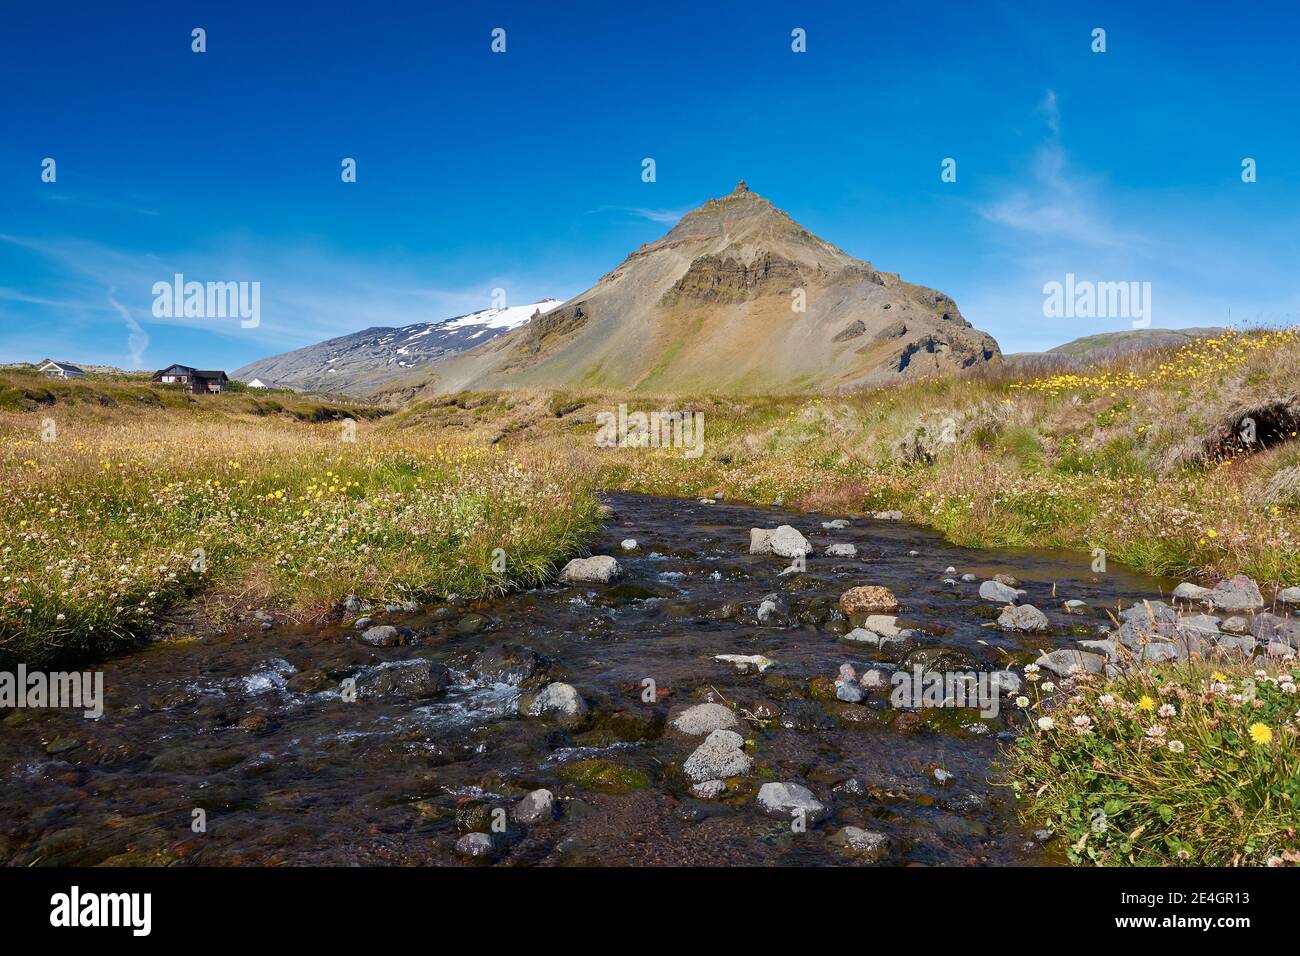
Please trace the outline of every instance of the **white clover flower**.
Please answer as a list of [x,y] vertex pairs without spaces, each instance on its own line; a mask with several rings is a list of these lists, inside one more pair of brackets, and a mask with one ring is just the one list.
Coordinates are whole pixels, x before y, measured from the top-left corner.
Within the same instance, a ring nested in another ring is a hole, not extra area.
[[1015,705],[1020,708],[1023,709],[1027,708],[1029,704],[1028,698],[1024,696],[1018,696],[1015,700]]
[[1113,707],[1115,703],[1115,700],[1113,696],[1109,694],[1103,694],[1098,699],[1098,703],[1103,707],[1109,709]]
[[1167,746],[1170,751],[1176,753],[1183,753],[1185,749],[1185,746],[1182,741],[1175,739],[1168,740]]
[[1045,681],[1042,686],[1042,690],[1045,692],[1050,692],[1055,690],[1055,684],[1051,681]]
[[1165,718],[1172,718],[1177,716],[1176,706],[1166,703],[1161,705],[1157,712],[1158,716]]
[[1154,739],[1159,739],[1164,737],[1166,733],[1165,729],[1162,725],[1156,724],[1148,728],[1145,731],[1147,737]]
[[1052,717],[1044,716],[1037,719],[1037,725],[1041,731],[1049,731],[1053,729],[1055,725]]

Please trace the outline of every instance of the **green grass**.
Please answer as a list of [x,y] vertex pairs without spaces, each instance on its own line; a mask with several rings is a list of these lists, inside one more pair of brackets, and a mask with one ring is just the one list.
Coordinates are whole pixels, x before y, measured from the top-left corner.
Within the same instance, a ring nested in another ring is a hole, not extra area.
[[1106,866],[1198,865],[1205,866],[1260,865],[1274,859],[1300,863],[1300,759],[1296,712],[1300,705],[1290,673],[1273,666],[1257,674],[1255,663],[1210,664],[1194,661],[1147,668],[1111,681],[1081,675],[1070,690],[1041,694],[1034,682],[1027,709],[1029,724],[1007,756],[1009,778],[1027,824],[1052,828],[1073,863]]

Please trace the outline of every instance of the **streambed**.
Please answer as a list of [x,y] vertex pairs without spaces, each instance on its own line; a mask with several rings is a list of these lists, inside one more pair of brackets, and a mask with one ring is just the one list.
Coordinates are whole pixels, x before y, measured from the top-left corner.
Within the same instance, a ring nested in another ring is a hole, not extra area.
[[[861,704],[837,700],[831,683],[844,663],[910,665],[909,653],[953,667],[999,669],[1096,635],[1106,610],[1168,595],[1171,583],[1115,568],[1093,575],[1087,554],[1034,551],[996,552],[958,549],[931,532],[897,522],[855,518],[845,529],[823,529],[834,516],[614,493],[607,499],[614,511],[591,551],[616,556],[625,574],[612,585],[554,585],[493,599],[371,615],[410,636],[402,646],[367,647],[348,618],[328,627],[261,626],[253,616],[227,632],[186,635],[104,663],[105,715],[94,722],[68,711],[14,710],[0,724],[0,859],[8,864],[375,865],[465,865],[453,847],[464,832],[486,830],[531,789],[547,788],[557,797],[557,817],[493,835],[496,865],[849,865],[865,863],[833,838],[845,825],[887,835],[887,849],[875,863],[941,865],[1058,863],[1058,849],[1016,822],[1009,791],[994,784],[998,752],[1016,733],[1006,714],[982,721],[973,710],[900,712],[878,691]],[[737,708],[754,769],[718,799],[696,799],[680,767],[703,738],[688,738],[666,723],[683,708],[707,700]],[[850,586],[887,586],[900,600],[899,623],[921,632],[909,645],[884,651],[848,642],[838,599]],[[983,580],[999,572],[1014,575],[1052,625],[1047,634],[1017,635],[988,626],[1001,606],[978,599],[979,582],[944,583],[968,572]],[[828,817],[804,830],[760,812],[754,791],[769,780],[800,783],[826,805]],[[519,696],[556,680],[573,684],[589,706],[586,718],[569,726],[517,714]],[[779,576],[789,560],[749,553],[750,528],[799,528],[815,547],[804,573]],[[385,666],[421,667],[446,665],[452,685],[434,696],[413,699],[379,679]],[[713,660],[719,654],[762,655],[776,662],[760,675]],[[756,607],[771,592],[789,612],[760,625]],[[831,543],[854,544],[856,557],[825,557]],[[370,691],[351,701],[341,689],[349,678]],[[1065,599],[1086,600],[1089,614],[1065,614]]]

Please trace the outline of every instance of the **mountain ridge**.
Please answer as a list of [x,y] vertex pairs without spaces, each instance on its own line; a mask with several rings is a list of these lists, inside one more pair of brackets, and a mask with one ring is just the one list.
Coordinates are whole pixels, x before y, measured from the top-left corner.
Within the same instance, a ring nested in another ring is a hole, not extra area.
[[1002,360],[994,338],[972,327],[948,295],[880,270],[810,232],[766,199],[752,192],[742,180],[730,194],[708,201],[689,212],[661,238],[636,249],[592,287],[546,315],[486,345],[446,359],[401,382],[413,390],[442,392],[539,387],[603,387],[634,391],[709,388],[725,392],[803,391],[883,384],[896,378],[942,373]]

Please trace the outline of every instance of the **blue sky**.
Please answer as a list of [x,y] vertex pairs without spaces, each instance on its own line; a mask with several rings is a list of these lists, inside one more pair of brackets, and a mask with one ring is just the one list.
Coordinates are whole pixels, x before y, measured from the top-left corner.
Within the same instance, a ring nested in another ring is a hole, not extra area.
[[[1043,283],[1064,278],[1152,282],[1153,326],[1295,322],[1300,314],[1300,96],[1293,76],[1300,11],[1292,4],[973,3],[520,4],[226,3],[8,4],[0,17],[0,362],[46,357],[153,369],[174,362],[225,368],[364,327],[430,321],[488,306],[493,288],[504,288],[512,304],[579,293],[694,205],[729,191],[740,177],[815,233],[882,269],[950,293],[968,318],[1011,351],[1049,347],[1082,334],[1129,328],[1127,320],[1044,319]],[[180,272],[197,281],[260,281],[262,324],[249,330],[233,319],[155,319],[151,286]],[[342,157],[357,159],[358,182],[340,182]],[[192,28],[207,29],[207,53],[190,52]],[[492,28],[506,29],[507,53],[490,52]],[[1241,182],[1242,158],[1257,160],[1258,182]],[[957,159],[957,182],[940,182],[943,158]],[[793,28],[807,30],[807,53],[790,51]],[[57,183],[41,182],[43,158],[57,160]],[[656,159],[657,182],[641,182],[642,158]],[[1106,29],[1106,53],[1090,51],[1093,28]]]

